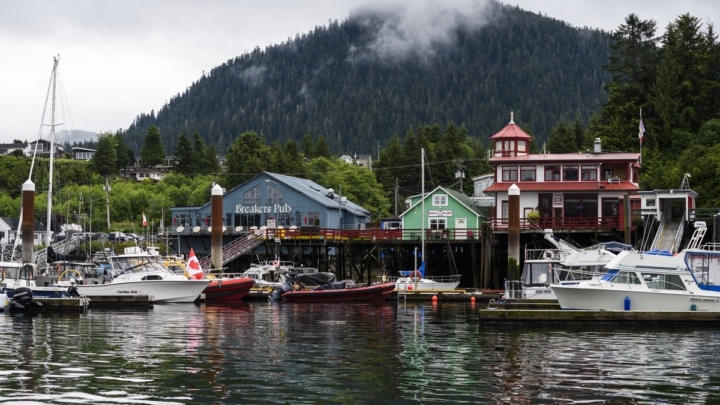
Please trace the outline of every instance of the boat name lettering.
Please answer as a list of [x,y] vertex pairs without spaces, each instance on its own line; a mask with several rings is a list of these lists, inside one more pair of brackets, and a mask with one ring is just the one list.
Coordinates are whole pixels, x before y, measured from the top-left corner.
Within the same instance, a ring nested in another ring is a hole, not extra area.
[[691,297],[690,300],[692,302],[718,302],[718,300],[717,299],[707,298],[701,298]]
[[117,290],[116,294],[139,294],[139,292],[135,290]]
[[253,205],[243,205],[239,204],[235,206],[235,213],[246,214],[260,214],[283,213],[292,213],[292,208],[290,205],[286,204],[260,205],[255,204]]

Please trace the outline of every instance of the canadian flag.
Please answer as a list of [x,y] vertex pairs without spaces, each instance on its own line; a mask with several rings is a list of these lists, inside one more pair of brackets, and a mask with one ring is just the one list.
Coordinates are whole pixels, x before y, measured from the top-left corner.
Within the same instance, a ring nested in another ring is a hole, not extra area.
[[143,221],[142,219],[142,226],[145,227],[147,226],[147,220],[145,215],[143,211],[142,217]]
[[191,279],[203,279],[203,272],[200,263],[195,254],[193,249],[191,248],[188,258],[187,264],[186,266],[186,270],[188,274]]

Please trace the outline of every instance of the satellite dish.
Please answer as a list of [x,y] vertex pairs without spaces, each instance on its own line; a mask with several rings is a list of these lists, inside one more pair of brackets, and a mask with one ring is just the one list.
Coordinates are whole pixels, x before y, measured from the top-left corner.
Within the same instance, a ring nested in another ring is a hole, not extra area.
[[243,228],[242,226],[238,226],[236,227],[235,228],[235,232],[240,232],[244,229]]
[[192,231],[195,233],[198,233],[200,230],[201,229],[200,226],[197,226],[193,227]]
[[179,233],[183,232],[185,228],[182,226],[178,226],[176,230]]
[[227,228],[228,227],[224,226],[223,225],[222,230],[223,233],[226,232]]
[[212,232],[212,227],[208,226],[207,230],[208,232]]

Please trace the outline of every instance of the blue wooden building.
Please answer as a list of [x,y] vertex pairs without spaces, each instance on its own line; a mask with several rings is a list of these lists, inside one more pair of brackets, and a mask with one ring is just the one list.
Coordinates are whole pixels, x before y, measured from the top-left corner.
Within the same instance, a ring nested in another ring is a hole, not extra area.
[[[341,191],[324,187],[310,180],[274,173],[264,172],[223,194],[223,204],[225,235],[246,231],[253,228],[285,229],[309,227],[340,229],[363,229],[370,220],[370,212],[341,195]],[[208,195],[208,203],[198,207],[181,207],[171,208],[172,221],[171,234],[177,235],[190,234],[209,234],[211,219],[210,195]]]

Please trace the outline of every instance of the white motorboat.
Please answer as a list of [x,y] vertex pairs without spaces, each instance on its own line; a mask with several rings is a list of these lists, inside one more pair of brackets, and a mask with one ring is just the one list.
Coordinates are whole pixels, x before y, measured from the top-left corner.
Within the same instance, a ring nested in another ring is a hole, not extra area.
[[460,282],[460,274],[451,275],[431,276],[425,276],[424,271],[425,262],[423,262],[417,270],[411,271],[401,271],[401,276],[396,278],[391,278],[386,281],[394,281],[396,285],[396,290],[406,292],[432,292],[451,291],[456,289]]
[[526,299],[535,300],[556,300],[555,295],[550,287],[551,284],[571,285],[579,282],[596,278],[603,274],[605,265],[616,257],[616,252],[624,250],[632,250],[631,246],[615,242],[597,244],[587,248],[581,249],[576,248],[567,242],[553,236],[552,230],[544,230],[546,240],[556,247],[552,249],[526,249],[524,262],[520,280],[506,280],[504,299],[511,300],[522,300]]
[[6,299],[12,299],[14,294],[14,290],[20,288],[29,288],[32,292],[33,296],[37,298],[65,298],[71,296],[70,286],[63,286],[52,283],[44,283],[38,285],[37,279],[42,277],[37,275],[38,271],[36,265],[31,263],[9,262],[4,261],[0,263],[0,291],[6,295]]
[[250,268],[243,273],[247,277],[253,278],[256,281],[255,288],[268,288],[277,287],[287,282],[291,273],[297,275],[305,275],[318,273],[318,269],[313,267],[297,266],[293,261],[286,261],[275,260],[271,261],[263,261],[255,263],[251,263]]
[[720,245],[712,244],[696,248],[686,249],[675,255],[668,252],[649,252],[627,251],[619,253],[617,257],[606,265],[606,273],[598,279],[580,282],[574,285],[563,285],[555,284],[551,285],[562,309],[672,312],[701,311],[715,312],[720,311]]
[[88,297],[101,296],[148,295],[153,297],[155,303],[175,303],[194,302],[208,285],[211,280],[190,280],[183,275],[176,274],[162,263],[160,256],[152,252],[147,252],[137,247],[125,248],[125,253],[111,257],[110,261],[113,277],[109,283],[103,284],[77,285],[77,289],[80,294]]

